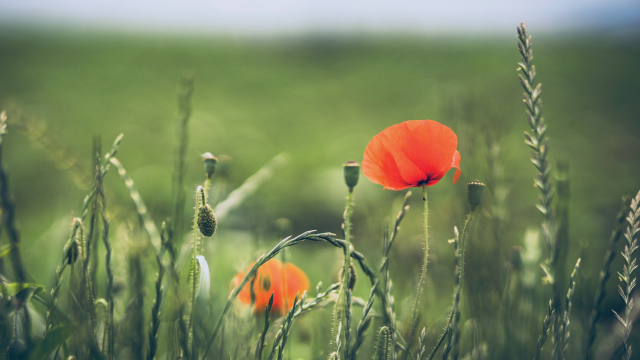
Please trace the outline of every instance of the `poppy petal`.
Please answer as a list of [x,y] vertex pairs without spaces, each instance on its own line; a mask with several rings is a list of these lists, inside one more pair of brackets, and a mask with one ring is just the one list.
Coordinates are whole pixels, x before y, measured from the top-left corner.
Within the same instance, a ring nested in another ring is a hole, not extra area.
[[309,286],[309,281],[305,273],[299,268],[291,263],[287,263],[285,266],[285,290],[287,302],[286,306],[289,308],[293,306],[296,295],[302,296],[303,293],[308,290]]
[[[251,305],[251,286],[255,296],[253,306],[254,313],[258,314],[263,313],[267,305],[272,294],[274,298],[271,310],[272,314],[284,315],[292,307],[296,294],[302,295],[309,287],[309,281],[306,275],[301,269],[290,263],[285,265],[280,261],[276,259],[271,259],[258,268],[254,279],[250,280],[238,295],[237,299],[242,303],[246,305]],[[246,272],[239,272],[231,281],[230,288],[237,288],[244,277]],[[249,267],[249,269],[253,266],[253,262]]]
[[401,190],[412,186],[403,180],[394,158],[388,148],[382,142],[378,134],[371,139],[365,150],[362,163],[362,170],[364,175],[373,182],[393,190]]
[[458,143],[456,134],[448,127],[432,120],[410,120],[387,128],[373,138],[366,147],[363,162],[363,174],[372,181],[394,190],[399,190],[414,186],[421,186],[426,180],[426,185],[432,185],[438,182],[448,170],[454,167],[458,169],[454,175],[454,184],[460,175],[459,165],[460,155],[456,149]]
[[407,143],[415,140],[407,138],[409,134],[404,126],[397,126],[397,125],[386,129],[378,135],[381,141],[389,151],[395,161],[396,166],[399,170],[402,180],[411,186],[416,186],[421,182],[427,180],[427,177],[422,169],[417,166],[408,155],[406,151],[411,151],[406,148]]
[[454,174],[453,180],[453,184],[455,184],[460,176],[461,175],[460,164],[461,158],[460,153],[456,150],[453,157],[451,164],[451,168],[456,168],[456,172]]
[[429,179],[436,176],[450,168],[451,164],[451,160],[457,147],[457,137],[453,131],[448,127],[432,120],[414,120],[404,122],[398,125],[403,125],[404,131],[404,140],[398,143],[402,149],[416,166],[422,170]]

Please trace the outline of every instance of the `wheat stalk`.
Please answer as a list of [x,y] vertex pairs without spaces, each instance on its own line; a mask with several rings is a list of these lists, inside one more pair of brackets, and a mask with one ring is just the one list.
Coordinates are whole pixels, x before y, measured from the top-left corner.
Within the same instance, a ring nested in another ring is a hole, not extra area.
[[612,310],[617,319],[622,324],[624,328],[622,336],[624,352],[623,358],[626,360],[631,360],[632,348],[629,339],[633,324],[630,316],[634,303],[631,293],[636,285],[636,278],[631,278],[632,274],[637,267],[636,262],[636,258],[632,258],[634,252],[638,249],[637,240],[634,238],[640,230],[640,190],[635,198],[631,200],[630,211],[626,219],[629,224],[624,235],[627,243],[622,254],[625,261],[622,273],[618,272],[619,279],[625,284],[625,288],[619,285],[617,290],[625,303],[625,317],[624,319],[616,312]]

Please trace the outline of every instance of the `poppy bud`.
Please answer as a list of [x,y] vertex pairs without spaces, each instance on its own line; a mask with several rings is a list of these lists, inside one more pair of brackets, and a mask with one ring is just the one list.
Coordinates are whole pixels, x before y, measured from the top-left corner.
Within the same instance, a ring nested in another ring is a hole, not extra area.
[[200,231],[204,236],[209,237],[213,235],[216,230],[217,226],[217,220],[210,205],[206,204],[199,206],[197,224]]
[[471,210],[475,210],[480,204],[483,198],[485,188],[485,184],[482,183],[478,180],[474,180],[468,183],[468,201],[471,206]]
[[67,250],[66,248],[65,258],[68,264],[70,265],[75,263],[79,256],[79,246],[77,241],[73,241],[68,248]]
[[207,178],[211,178],[216,168],[216,164],[218,163],[218,159],[210,153],[208,152],[202,155],[204,163],[204,167],[207,177]]
[[[349,277],[347,282],[347,286],[349,290],[353,291],[353,288],[354,290],[357,279],[357,272],[355,267],[353,263],[350,263],[349,272]],[[339,280],[342,281],[344,273],[344,268],[341,268],[339,275]]]
[[349,187],[350,191],[357,185],[359,178],[360,168],[360,164],[354,161],[349,161],[343,164],[344,172],[344,176],[346,184]]

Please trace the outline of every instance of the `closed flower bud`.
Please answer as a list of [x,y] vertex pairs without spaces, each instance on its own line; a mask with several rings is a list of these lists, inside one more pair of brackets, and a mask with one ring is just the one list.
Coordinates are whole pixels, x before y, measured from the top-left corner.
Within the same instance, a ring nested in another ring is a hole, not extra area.
[[70,265],[75,263],[79,256],[79,246],[77,241],[73,241],[68,248],[67,250],[66,248],[65,258],[68,264]]
[[[347,288],[352,291],[355,287],[357,279],[357,272],[355,267],[353,263],[350,263],[349,272],[349,278],[347,282]],[[344,273],[344,268],[341,268],[339,275],[339,280],[342,281]]]
[[215,232],[217,227],[217,220],[210,205],[207,204],[199,206],[197,224],[200,231],[204,236],[208,237],[212,236]]
[[350,191],[357,185],[359,179],[360,169],[360,164],[354,161],[349,161],[343,164],[344,172],[344,176],[346,184],[349,187]]
[[216,167],[217,162],[218,164],[218,159],[210,153],[208,152],[202,155],[204,163],[204,166],[205,172],[208,178],[212,178],[211,177],[215,171]]
[[485,188],[485,184],[482,183],[478,180],[474,180],[468,183],[468,201],[471,206],[471,210],[475,210],[479,206],[482,201],[484,193]]

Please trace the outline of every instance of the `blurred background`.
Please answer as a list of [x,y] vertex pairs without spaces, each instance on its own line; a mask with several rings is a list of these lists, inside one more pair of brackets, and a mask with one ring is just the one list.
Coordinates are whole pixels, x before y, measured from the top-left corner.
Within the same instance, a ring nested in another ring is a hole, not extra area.
[[[532,239],[543,218],[535,207],[539,190],[533,187],[535,172],[522,132],[528,130],[517,72],[516,28],[524,19],[533,38],[534,61],[543,90],[544,115],[549,128],[551,163],[567,166],[570,188],[568,269],[582,257],[574,304],[573,350],[579,352],[607,243],[623,195],[634,195],[640,188],[640,69],[640,3],[636,1],[485,1],[452,1],[445,4],[416,1],[109,1],[38,1],[0,0],[0,107],[9,113],[9,130],[3,141],[3,158],[16,204],[24,258],[33,280],[49,287],[68,237],[72,213],[77,215],[91,184],[91,151],[94,136],[100,136],[105,153],[119,133],[125,133],[118,157],[131,175],[155,220],[159,223],[171,215],[173,166],[178,132],[178,87],[181,77],[194,77],[185,180],[188,193],[204,180],[201,153],[229,156],[229,172],[213,185],[219,200],[283,151],[272,177],[220,222],[220,231],[204,245],[219,303],[226,299],[229,279],[283,236],[313,229],[339,233],[347,190],[342,178],[342,162],[361,159],[367,142],[386,127],[410,119],[434,119],[452,128],[458,134],[462,176],[454,186],[451,173],[430,190],[430,265],[422,318],[434,340],[446,321],[453,283],[453,226],[460,227],[468,210],[465,183],[477,178],[489,187],[468,249],[466,326],[477,330],[485,341],[508,342],[508,331],[492,325],[510,287],[514,252],[528,251],[530,286],[542,289],[528,299],[534,316],[512,320],[529,331],[505,350],[507,356],[532,353],[549,293],[536,262],[547,255],[534,241],[525,244],[527,230]],[[381,255],[382,234],[399,209],[404,193],[385,190],[362,177],[355,191],[354,244],[376,269]],[[411,208],[390,256],[398,319],[411,317],[409,304],[422,260],[422,200],[417,188],[410,202]],[[341,253],[325,244],[304,244],[291,249],[286,257],[307,272],[312,284],[336,282]],[[107,176],[108,210],[116,226],[127,223],[137,237],[143,236],[126,189],[114,171]],[[323,336],[311,320],[301,321],[298,344],[313,336]],[[605,309],[622,309],[612,277]],[[601,340],[603,353],[612,354],[619,345],[619,337]],[[312,345],[294,351],[308,359],[325,350]],[[126,228],[111,232],[115,242],[126,251]],[[604,328],[615,334],[614,318],[605,310]],[[153,280],[155,260],[148,253],[149,285]],[[367,298],[370,289],[363,281],[355,294]],[[127,284],[125,270],[115,270],[120,283]],[[192,211],[192,196],[187,194],[186,218]],[[619,257],[612,269],[623,267]]]

